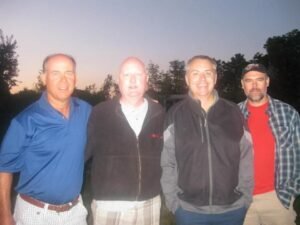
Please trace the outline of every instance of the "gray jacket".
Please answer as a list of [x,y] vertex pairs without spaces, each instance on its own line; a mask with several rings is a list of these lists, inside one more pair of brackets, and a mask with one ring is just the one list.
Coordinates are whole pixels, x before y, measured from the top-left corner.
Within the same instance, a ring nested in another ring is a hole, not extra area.
[[187,210],[202,213],[221,213],[244,207],[249,207],[252,200],[253,180],[253,156],[251,136],[245,128],[242,114],[235,104],[216,96],[217,100],[207,113],[201,108],[199,101],[197,102],[189,96],[185,99],[174,106],[169,110],[166,120],[164,135],[164,146],[161,159],[162,173],[161,183],[167,206],[173,213],[180,207]]

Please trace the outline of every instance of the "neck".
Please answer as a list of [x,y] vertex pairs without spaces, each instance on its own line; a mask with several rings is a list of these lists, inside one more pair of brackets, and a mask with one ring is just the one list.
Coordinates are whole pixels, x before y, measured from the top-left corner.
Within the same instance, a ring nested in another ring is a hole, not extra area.
[[48,96],[48,101],[51,106],[58,111],[66,118],[70,117],[69,116],[70,106],[70,100],[63,102],[51,99],[50,100]]
[[121,103],[127,105],[128,105],[134,108],[137,108],[143,104],[144,100],[144,98],[134,99],[126,99],[123,97],[121,97],[120,100]]
[[213,93],[212,95],[211,95],[207,97],[199,97],[195,99],[198,99],[201,103],[201,107],[207,112],[211,106],[212,106],[215,101],[215,97]]
[[250,101],[252,100],[248,99],[248,104],[255,107],[258,107],[265,104],[267,101],[268,103],[268,97],[266,96],[260,101]]

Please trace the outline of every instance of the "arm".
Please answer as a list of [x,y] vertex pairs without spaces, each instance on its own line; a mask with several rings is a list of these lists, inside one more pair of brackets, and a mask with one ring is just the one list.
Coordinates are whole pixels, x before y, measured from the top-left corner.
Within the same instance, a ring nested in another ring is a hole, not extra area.
[[244,130],[244,134],[241,140],[240,145],[241,153],[240,157],[239,176],[239,181],[238,188],[243,194],[246,201],[246,208],[247,206],[248,208],[252,201],[253,188],[254,184],[253,171],[253,152],[252,139],[250,133],[246,130]]
[[23,165],[23,158],[19,157],[21,153],[26,134],[23,128],[17,120],[13,120],[7,131],[5,135],[2,143],[0,146],[0,225],[14,225],[15,223],[12,216],[11,207],[11,192],[13,176],[13,173],[20,172]]
[[11,190],[13,175],[10,173],[8,173],[0,172],[0,220],[2,225],[14,225],[15,223],[12,216],[11,207]]
[[93,112],[92,112],[89,118],[89,120],[87,126],[87,142],[85,150],[85,162],[87,162],[91,157],[92,159],[92,149],[93,143],[92,145],[93,139],[93,135],[92,137],[93,129],[93,121],[92,123],[93,117]]
[[295,189],[294,191],[295,197],[300,196],[300,118],[298,113],[296,112],[294,117],[290,124],[292,125],[291,132],[293,132],[292,136],[293,138],[293,162],[294,166],[293,173],[293,178],[294,182],[295,182],[293,186]]
[[164,145],[162,153],[161,161],[162,173],[161,182],[163,193],[165,197],[165,200],[167,208],[174,213],[178,207],[179,204],[177,194],[179,190],[179,188],[177,185],[177,179],[178,175],[177,168],[177,164],[175,155],[174,132],[174,127],[171,123],[164,132]]

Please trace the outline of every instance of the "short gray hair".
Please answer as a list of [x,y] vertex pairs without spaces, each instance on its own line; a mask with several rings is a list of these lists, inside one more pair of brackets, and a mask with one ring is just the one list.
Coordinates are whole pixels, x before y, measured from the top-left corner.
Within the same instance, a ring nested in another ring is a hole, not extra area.
[[42,71],[43,72],[47,71],[46,70],[47,63],[53,58],[58,56],[62,56],[68,58],[71,62],[72,60],[73,66],[74,64],[74,69],[76,69],[76,62],[73,56],[67,54],[61,53],[57,53],[49,55],[43,60]]
[[195,61],[196,60],[206,60],[210,62],[213,66],[216,72],[217,70],[217,64],[216,60],[206,55],[198,55],[194,56],[187,61],[187,69],[185,70],[188,70],[189,65]]

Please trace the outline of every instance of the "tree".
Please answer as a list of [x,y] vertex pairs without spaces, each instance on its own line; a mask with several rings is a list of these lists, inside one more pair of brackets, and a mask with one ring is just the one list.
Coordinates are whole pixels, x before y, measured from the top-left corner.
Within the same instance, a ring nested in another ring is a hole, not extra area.
[[241,74],[243,69],[248,63],[242,54],[235,54],[237,55],[233,56],[229,62],[219,62],[221,65],[221,72],[218,72],[222,74],[222,75],[219,79],[217,88],[219,92],[220,96],[235,102],[239,102],[244,99],[244,95],[242,90],[241,87]]
[[300,85],[300,31],[296,29],[281,36],[276,36],[269,38],[264,46],[266,50],[268,55],[270,76],[271,76],[271,83],[270,94],[292,105],[300,112],[300,91],[299,93]]
[[173,87],[172,94],[184,94],[187,92],[187,88],[185,80],[185,65],[184,61],[175,60],[168,63],[170,64],[168,72],[172,80]]
[[160,70],[159,65],[150,62],[147,68],[149,79],[149,85],[147,93],[150,97],[159,101],[161,101],[161,94],[160,96],[161,90],[162,77],[162,73]]
[[111,98],[111,97],[115,95],[115,91],[114,86],[115,88],[115,83],[113,79],[112,75],[108,74],[104,81],[102,86],[100,90],[101,95],[103,95],[104,100],[107,100]]
[[92,94],[96,94],[97,92],[96,84],[94,82],[93,84],[86,86],[85,89],[86,92]]
[[12,115],[11,113],[13,102],[11,99],[10,89],[18,83],[15,78],[18,74],[18,64],[16,50],[17,46],[17,42],[13,38],[13,36],[8,37],[3,35],[1,28],[0,31],[0,141],[7,128]]
[[41,78],[43,72],[41,71],[39,71],[39,75],[37,77],[37,83],[34,84],[34,88],[36,92],[40,93],[43,92],[46,88],[46,87],[43,82]]
[[10,37],[6,36],[4,36],[2,31],[0,28],[0,96],[7,95],[11,94],[9,92],[12,87],[17,85],[17,80],[14,78],[18,76],[18,59],[17,61],[18,56],[16,52],[17,44],[12,35]]

